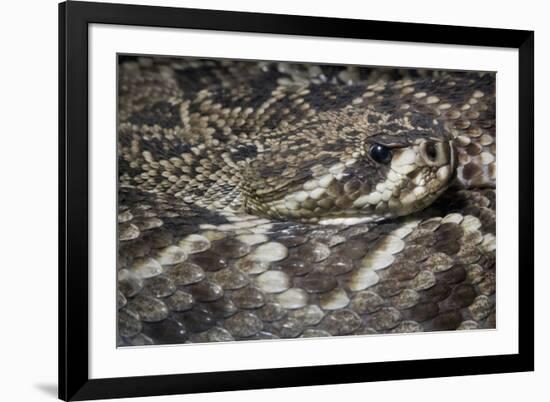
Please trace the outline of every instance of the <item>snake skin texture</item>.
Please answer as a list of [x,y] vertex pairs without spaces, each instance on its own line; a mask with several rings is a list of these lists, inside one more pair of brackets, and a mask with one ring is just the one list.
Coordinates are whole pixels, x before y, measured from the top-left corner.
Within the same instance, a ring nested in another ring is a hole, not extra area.
[[495,293],[495,183],[496,179],[495,74],[483,73],[173,58],[120,57],[119,64],[118,113],[118,253],[117,274],[118,346],[123,346],[434,331],[496,328]]

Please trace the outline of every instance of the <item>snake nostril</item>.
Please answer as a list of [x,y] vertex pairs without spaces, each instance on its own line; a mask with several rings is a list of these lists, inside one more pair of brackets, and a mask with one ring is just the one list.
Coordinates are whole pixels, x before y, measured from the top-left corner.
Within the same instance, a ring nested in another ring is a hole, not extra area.
[[437,149],[434,143],[432,142],[427,142],[424,148],[425,154],[430,160],[435,161],[437,157]]
[[438,141],[425,140],[420,146],[419,152],[422,160],[426,165],[431,166],[441,166],[449,163],[451,158],[450,144]]

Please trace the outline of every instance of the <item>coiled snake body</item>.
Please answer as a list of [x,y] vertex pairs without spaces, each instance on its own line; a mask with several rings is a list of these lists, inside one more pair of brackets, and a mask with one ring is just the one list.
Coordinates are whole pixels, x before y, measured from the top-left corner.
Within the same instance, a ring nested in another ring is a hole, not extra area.
[[119,179],[118,252],[118,345],[133,345],[264,339],[485,328],[495,328],[495,79],[493,74],[403,70],[166,58],[127,58],[119,65],[118,156]]

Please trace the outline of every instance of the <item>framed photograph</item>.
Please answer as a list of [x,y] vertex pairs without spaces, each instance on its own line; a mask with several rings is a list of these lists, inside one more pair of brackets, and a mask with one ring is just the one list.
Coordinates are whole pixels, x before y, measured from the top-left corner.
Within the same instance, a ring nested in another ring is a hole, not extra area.
[[59,5],[60,238],[59,265],[59,398],[78,400],[525,371],[533,370],[533,200],[534,32],[528,31],[80,2],[70,1]]

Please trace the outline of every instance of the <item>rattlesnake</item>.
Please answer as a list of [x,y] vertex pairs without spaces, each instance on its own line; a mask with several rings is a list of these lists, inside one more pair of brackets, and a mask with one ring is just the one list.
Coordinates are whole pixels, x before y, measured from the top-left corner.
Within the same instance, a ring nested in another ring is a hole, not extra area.
[[415,70],[159,57],[121,57],[119,65],[118,112],[118,256],[117,273],[118,345],[138,345],[486,328],[496,327],[495,308],[495,75],[490,73]]

